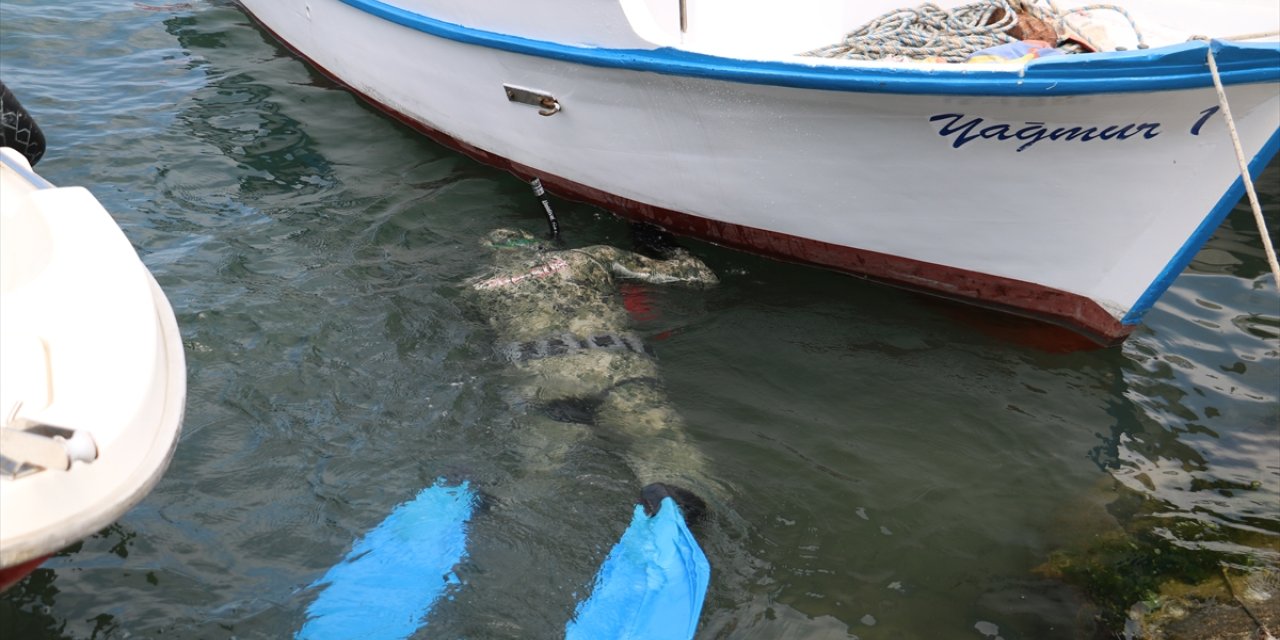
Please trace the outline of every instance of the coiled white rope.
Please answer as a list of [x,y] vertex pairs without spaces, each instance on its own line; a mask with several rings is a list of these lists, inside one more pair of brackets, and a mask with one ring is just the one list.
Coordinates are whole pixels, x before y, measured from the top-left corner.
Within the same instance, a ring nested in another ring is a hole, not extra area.
[[1260,203],[1257,196],[1237,130],[1221,80],[1211,42],[1207,38],[1199,37],[1195,39],[1206,40],[1207,50],[1207,61],[1219,102],[1233,145],[1241,176],[1262,241],[1263,248],[1271,270],[1278,286],[1280,286],[1280,266],[1265,223]]
[[1098,46],[1072,28],[1067,18],[1092,10],[1114,11],[1128,20],[1136,36],[1139,48],[1146,48],[1145,38],[1133,18],[1120,6],[1100,4],[1084,6],[1062,11],[1050,0],[980,0],[948,11],[931,2],[912,8],[903,8],[888,12],[845,36],[842,42],[806,52],[807,56],[864,60],[878,60],[893,56],[917,59],[936,57],[949,62],[963,62],[980,50],[1019,40],[1008,33],[1019,24],[1018,11],[1022,11],[1052,25],[1056,33],[1061,34],[1069,30],[1096,51]]
[[[903,8],[886,13],[847,35],[842,42],[810,51],[804,55],[834,58],[873,60],[893,56],[920,58],[934,56],[953,62],[962,62],[976,51],[1014,41],[1006,32],[1017,24],[1016,13],[1007,0],[984,0],[961,6],[950,13],[932,2],[913,8]],[[1004,15],[992,23],[993,14],[999,9],[1004,9]]]

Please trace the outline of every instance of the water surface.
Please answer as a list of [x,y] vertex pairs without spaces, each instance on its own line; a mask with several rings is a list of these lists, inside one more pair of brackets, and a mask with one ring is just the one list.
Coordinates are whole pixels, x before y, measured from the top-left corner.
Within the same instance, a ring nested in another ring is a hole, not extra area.
[[[498,504],[479,516],[456,600],[439,609],[429,628],[442,637],[555,637],[626,520],[638,486],[617,453],[601,442],[586,448],[580,472],[534,486],[521,482],[525,461],[510,444],[526,417],[506,400],[508,378],[492,354],[492,336],[459,298],[466,279],[482,269],[475,242],[498,225],[541,231],[540,209],[522,182],[438,147],[363,105],[291,56],[227,3],[203,2],[167,8],[101,0],[71,4],[9,0],[0,6],[0,72],[50,137],[41,172],[55,184],[88,186],[113,213],[171,299],[188,349],[189,399],[183,436],[169,472],[152,495],[113,526],[56,557],[0,601],[0,633],[14,638],[284,638],[301,627],[314,582],[392,509],[440,477],[469,478]],[[700,638],[1080,638],[1096,632],[1095,612],[1077,588],[1040,570],[1053,554],[1123,525],[1135,494],[1175,542],[1274,563],[1280,538],[1280,304],[1250,212],[1240,207],[1121,348],[1064,353],[1040,343],[1027,324],[840,276],[689,242],[723,280],[706,291],[640,287],[652,311],[634,327],[652,343],[672,400],[727,491],[703,542],[715,571]],[[556,200],[570,243],[629,245],[628,228],[606,212]],[[1265,209],[1280,207],[1280,165],[1258,178]],[[486,585],[503,602],[468,597],[468,585]]]

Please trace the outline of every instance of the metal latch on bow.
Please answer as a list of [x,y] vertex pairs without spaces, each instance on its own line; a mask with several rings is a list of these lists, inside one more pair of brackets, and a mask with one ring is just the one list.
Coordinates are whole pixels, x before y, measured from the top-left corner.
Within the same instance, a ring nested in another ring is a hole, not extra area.
[[509,101],[521,103],[539,107],[538,113],[543,116],[552,116],[561,111],[562,107],[556,98],[550,94],[545,92],[527,88],[504,84],[504,90]]

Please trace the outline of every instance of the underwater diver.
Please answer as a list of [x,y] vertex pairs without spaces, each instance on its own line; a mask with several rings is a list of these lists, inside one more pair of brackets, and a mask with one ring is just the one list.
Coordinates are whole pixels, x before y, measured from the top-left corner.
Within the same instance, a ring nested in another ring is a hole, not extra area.
[[[493,252],[493,269],[470,283],[478,309],[499,336],[498,355],[519,371],[522,388],[513,390],[518,401],[530,402],[534,417],[541,413],[544,428],[555,430],[547,421],[577,425],[580,438],[596,434],[624,441],[628,463],[643,487],[658,483],[675,492],[680,487],[698,492],[711,489],[701,453],[686,441],[683,418],[671,407],[662,386],[656,362],[641,338],[627,329],[631,317],[621,302],[616,280],[623,279],[655,284],[716,285],[719,279],[706,265],[683,249],[671,249],[660,261],[607,245],[554,250],[525,231],[501,229],[489,233],[483,244]],[[544,449],[546,463],[556,465],[576,438],[560,435]],[[537,439],[538,426],[527,429]]]
[[[707,461],[687,439],[684,421],[666,398],[655,359],[640,337],[628,329],[631,319],[619,291],[619,280],[701,287],[718,284],[718,278],[702,261],[674,245],[661,247],[659,260],[607,245],[560,249],[521,230],[497,229],[481,242],[493,259],[484,274],[468,281],[468,301],[497,333],[497,357],[510,364],[513,404],[527,408],[513,433],[515,450],[524,451],[522,469],[531,478],[556,474],[578,446],[594,436],[619,449],[640,490],[630,524],[597,571],[588,599],[580,601],[565,629],[565,640],[693,638],[709,582],[710,566],[687,524],[701,519],[706,507],[700,495],[722,497],[717,483],[707,475]],[[348,556],[313,585],[322,589],[310,606],[298,639],[345,637],[400,639],[414,634],[457,578],[452,569],[469,556],[468,529],[481,500],[469,482],[439,481],[393,511],[381,524],[356,542]],[[532,594],[517,580],[476,580],[448,598],[451,607],[461,607],[471,619],[463,633],[523,637],[530,631],[507,617],[512,600],[542,600],[555,594]],[[543,488],[522,488],[534,501],[555,503],[569,496],[542,494]],[[508,572],[514,568],[491,556],[487,562]],[[479,549],[481,557],[502,551]]]

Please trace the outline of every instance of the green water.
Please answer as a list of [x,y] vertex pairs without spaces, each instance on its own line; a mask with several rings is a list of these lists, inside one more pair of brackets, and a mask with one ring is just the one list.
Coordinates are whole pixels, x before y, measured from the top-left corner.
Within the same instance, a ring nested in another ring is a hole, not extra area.
[[[419,637],[556,638],[607,549],[624,529],[638,486],[606,440],[587,447],[582,473],[531,487],[520,483],[525,462],[510,444],[525,417],[504,399],[508,377],[492,353],[492,336],[459,299],[466,280],[483,268],[476,240],[496,226],[542,230],[540,210],[522,182],[440,148],[359,103],[271,42],[232,4],[205,1],[159,11],[129,2],[46,3],[7,0],[0,7],[0,73],[48,133],[49,151],[38,169],[55,184],[88,186],[113,213],[167,293],[177,313],[188,355],[189,396],[183,437],[168,473],[152,495],[115,525],[48,561],[32,578],[0,598],[0,634],[5,638],[288,638],[302,625],[315,581],[391,510],[439,477],[468,478],[496,500],[477,520],[462,586]],[[669,395],[726,492],[703,536],[714,573],[699,638],[1089,638],[1100,631],[1081,589],[1038,570],[1053,554],[1123,525],[1133,494],[1145,499],[1143,512],[1167,516],[1169,538],[1262,564],[1280,557],[1280,305],[1250,212],[1239,207],[1123,348],[1068,353],[1040,348],[1025,324],[844,277],[687,242],[723,279],[710,291],[642,287],[653,312],[633,326],[654,348]],[[556,200],[569,243],[629,245],[628,227],[605,212]],[[1258,180],[1265,208],[1280,207],[1280,167],[1274,164]]]

